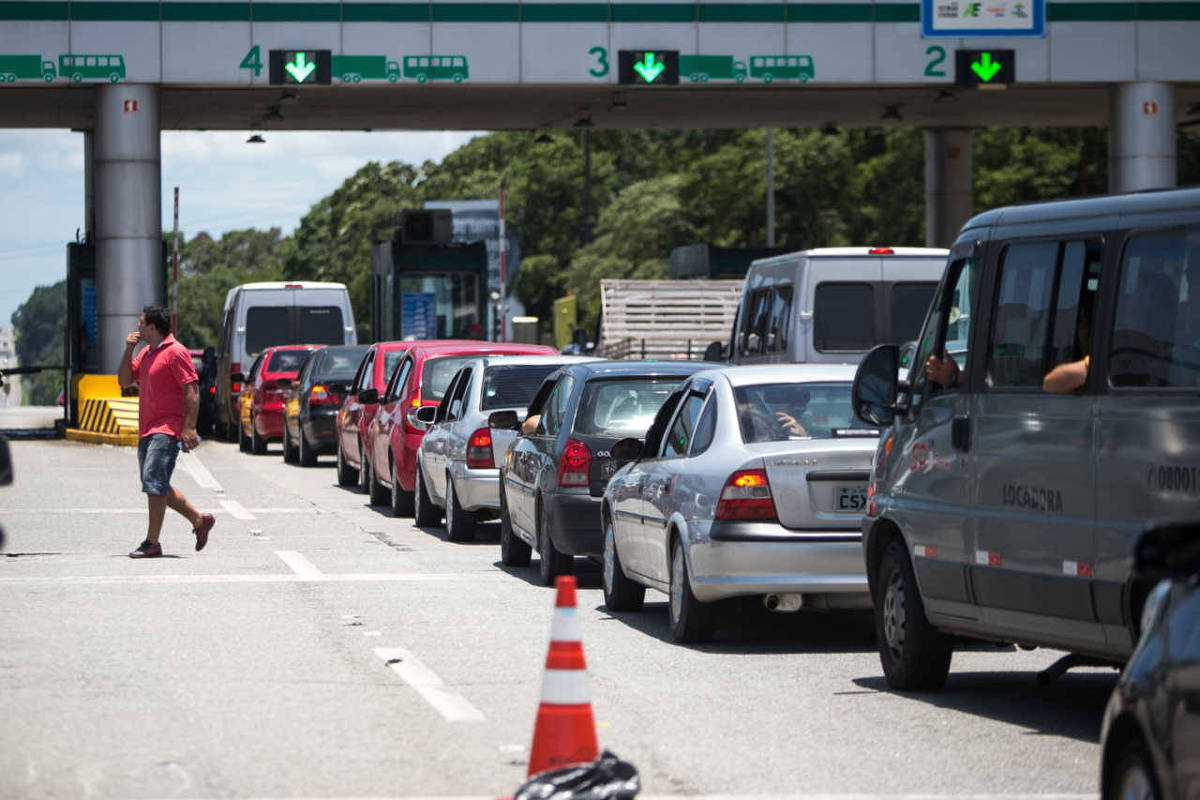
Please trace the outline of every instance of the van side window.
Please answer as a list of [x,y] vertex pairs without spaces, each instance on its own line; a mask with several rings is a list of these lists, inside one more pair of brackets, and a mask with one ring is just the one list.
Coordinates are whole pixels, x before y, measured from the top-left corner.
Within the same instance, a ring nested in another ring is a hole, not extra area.
[[945,285],[942,290],[952,293],[948,311],[944,319],[941,311],[943,294],[935,291],[924,329],[920,334],[910,373],[913,386],[912,405],[913,412],[920,406],[927,389],[934,391],[954,390],[961,385],[961,378],[945,386],[929,381],[926,375],[926,363],[933,354],[933,346],[944,326],[945,331],[943,353],[953,360],[957,375],[966,375],[971,320],[977,293],[978,260],[973,257],[952,262],[947,274],[957,274],[954,285]]
[[783,284],[775,286],[768,325],[768,335],[765,349],[769,352],[782,352],[787,350],[790,328],[790,322],[792,307],[793,289],[791,285]]
[[937,288],[937,282],[917,282],[898,282],[891,284],[889,301],[891,330],[889,342],[897,344],[902,344],[914,340],[919,336],[922,323],[931,304]]
[[743,305],[744,311],[739,347],[741,354],[757,354],[763,351],[770,309],[771,290],[767,288],[752,290]]
[[874,288],[871,284],[862,282],[822,282],[817,285],[814,296],[813,337],[815,349],[821,352],[858,351],[868,350],[878,342],[875,329],[875,313]]
[[1131,237],[1126,244],[1121,264],[1121,275],[1114,317],[1113,334],[1108,368],[1111,384],[1118,387],[1184,387],[1193,389],[1200,384],[1200,231],[1149,234]]

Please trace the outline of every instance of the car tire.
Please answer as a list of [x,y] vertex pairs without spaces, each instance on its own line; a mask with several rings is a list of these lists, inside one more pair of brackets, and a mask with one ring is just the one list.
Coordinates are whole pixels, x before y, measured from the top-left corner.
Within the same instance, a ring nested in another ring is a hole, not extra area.
[[942,688],[948,675],[952,652],[950,638],[930,625],[926,617],[915,579],[915,574],[903,540],[897,538],[888,545],[878,566],[875,605],[876,636],[885,677],[892,688],[903,691],[927,691]]
[[263,437],[259,435],[255,419],[251,417],[250,425],[251,429],[251,450],[254,455],[264,455],[267,451],[267,440]]
[[615,534],[611,520],[606,522],[603,541],[602,580],[605,603],[610,612],[625,611],[640,611],[644,605],[645,587],[628,578],[624,572],[615,543]]
[[1159,800],[1162,796],[1155,778],[1151,763],[1142,744],[1135,738],[1127,743],[1125,750],[1119,755],[1119,759],[1109,775],[1106,785],[1102,787],[1102,800]]
[[315,450],[307,442],[302,425],[298,425],[298,459],[301,466],[306,467],[312,467],[317,465],[317,455]]
[[542,501],[539,496],[537,503],[538,537],[539,553],[539,576],[544,586],[553,586],[558,575],[569,575],[573,573],[574,557],[557,550],[552,541],[550,534],[549,516]]
[[418,462],[415,478],[414,503],[413,515],[415,525],[419,527],[428,527],[435,526],[440,522],[441,518],[437,508],[433,503],[426,489],[422,468]]
[[368,488],[369,504],[379,506],[388,505],[390,501],[390,495],[387,489],[378,480],[373,466],[364,461],[364,466],[368,471]]
[[511,567],[523,567],[528,566],[531,560],[532,548],[517,536],[513,530],[507,506],[502,477],[499,492],[500,545],[501,563]]
[[296,449],[292,444],[290,435],[285,423],[283,439],[283,458],[284,462],[289,464],[296,463],[297,459]]
[[360,467],[358,473],[358,486],[360,493],[369,494],[369,486],[370,468],[368,454],[368,450],[363,448],[361,452],[360,463]]
[[403,490],[399,482],[394,458],[390,458],[390,476],[392,484],[388,499],[392,513],[397,517],[411,517],[414,513],[414,494]]
[[712,604],[699,601],[692,592],[690,576],[688,572],[685,552],[681,540],[676,536],[672,545],[671,575],[668,608],[670,633],[675,641],[681,643],[694,643],[708,641],[712,636],[715,626],[715,616]]
[[445,512],[447,537],[452,542],[463,542],[472,540],[476,532],[476,519],[474,514],[463,509],[458,499],[451,476],[446,474],[447,492]]
[[351,467],[345,462],[342,448],[339,440],[336,456],[337,462],[337,479],[340,486],[345,487],[356,485],[358,478],[358,471]]
[[250,452],[250,441],[248,437],[245,433],[243,427],[239,422],[237,427],[236,438],[240,451],[246,453]]

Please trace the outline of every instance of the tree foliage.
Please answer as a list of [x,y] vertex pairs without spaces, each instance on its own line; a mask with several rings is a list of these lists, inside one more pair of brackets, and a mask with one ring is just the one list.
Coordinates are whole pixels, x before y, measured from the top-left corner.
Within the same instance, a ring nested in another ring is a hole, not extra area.
[[[11,322],[15,332],[15,347],[20,366],[62,366],[64,362],[64,332],[66,320],[66,281],[62,280],[52,285],[36,287],[31,295],[12,315]],[[24,377],[23,402],[28,405],[53,405],[63,384],[63,371],[51,370]]]

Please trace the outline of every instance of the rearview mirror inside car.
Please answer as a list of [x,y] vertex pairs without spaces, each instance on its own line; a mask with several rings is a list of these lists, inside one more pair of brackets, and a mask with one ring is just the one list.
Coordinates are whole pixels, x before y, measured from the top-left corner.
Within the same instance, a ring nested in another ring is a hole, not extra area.
[[852,387],[852,406],[855,417],[866,424],[878,427],[891,425],[895,416],[899,362],[899,348],[893,344],[877,345],[868,353],[858,367]]
[[643,446],[642,440],[630,437],[619,440],[611,449],[611,455],[614,460],[619,461],[634,461],[641,457]]
[[416,410],[415,415],[417,420],[426,424],[430,424],[434,422],[438,410],[438,406],[421,406]]
[[359,391],[356,398],[359,403],[364,404],[374,404],[379,402],[378,391],[373,388],[370,388]]
[[1200,575],[1200,520],[1186,523],[1174,523],[1155,526],[1146,530],[1137,541],[1134,551],[1134,572],[1138,577],[1152,581],[1171,578],[1180,579]]
[[517,412],[510,410],[492,412],[488,418],[488,427],[493,429],[518,431],[520,426]]

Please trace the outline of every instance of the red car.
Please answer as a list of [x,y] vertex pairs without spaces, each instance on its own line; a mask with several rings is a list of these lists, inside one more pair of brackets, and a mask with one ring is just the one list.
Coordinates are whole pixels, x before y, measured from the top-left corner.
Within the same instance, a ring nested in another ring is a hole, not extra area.
[[324,345],[282,345],[266,348],[260,355],[243,389],[243,396],[248,396],[248,410],[242,413],[242,442],[249,438],[249,450],[255,454],[265,454],[269,441],[281,441],[283,437],[283,406],[290,388],[310,351]]
[[382,505],[390,502],[394,515],[411,515],[413,511],[413,493],[415,485],[416,454],[427,426],[416,418],[416,410],[422,406],[438,406],[455,372],[466,362],[483,355],[517,354],[524,355],[558,355],[558,350],[549,346],[498,343],[466,340],[458,341],[442,341],[415,342],[395,370],[380,401],[380,408],[368,431],[364,468],[371,505]]
[[362,458],[369,429],[379,408],[378,398],[384,395],[387,382],[406,351],[417,343],[410,341],[390,341],[371,344],[360,364],[349,392],[336,418],[337,454],[337,477],[340,485],[347,486],[359,482],[365,492],[367,488],[366,472],[361,470]]

